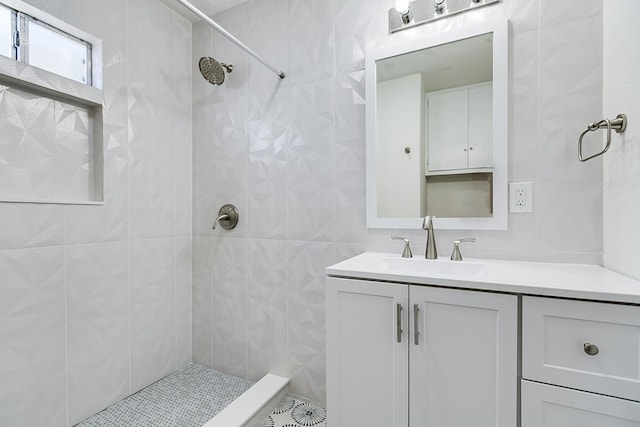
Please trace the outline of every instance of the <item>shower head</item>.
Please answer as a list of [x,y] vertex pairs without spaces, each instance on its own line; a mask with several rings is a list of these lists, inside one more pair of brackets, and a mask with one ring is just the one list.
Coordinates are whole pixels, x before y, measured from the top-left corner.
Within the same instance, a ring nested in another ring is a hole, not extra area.
[[216,85],[220,85],[224,82],[225,76],[225,69],[227,73],[231,73],[233,69],[233,65],[221,63],[211,57],[202,57],[199,61],[199,68],[202,75],[209,83]]

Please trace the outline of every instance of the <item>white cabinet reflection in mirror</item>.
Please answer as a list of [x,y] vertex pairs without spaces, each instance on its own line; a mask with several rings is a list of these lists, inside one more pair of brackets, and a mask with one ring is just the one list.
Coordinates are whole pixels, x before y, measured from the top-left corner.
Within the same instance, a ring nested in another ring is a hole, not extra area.
[[492,83],[487,83],[460,87],[426,94],[428,124],[427,175],[476,172],[483,171],[490,172],[493,165],[492,144]]

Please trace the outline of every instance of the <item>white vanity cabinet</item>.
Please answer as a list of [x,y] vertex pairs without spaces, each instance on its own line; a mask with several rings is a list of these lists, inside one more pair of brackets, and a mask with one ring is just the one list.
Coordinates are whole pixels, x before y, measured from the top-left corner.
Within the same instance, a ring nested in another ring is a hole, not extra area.
[[329,426],[440,427],[450,426],[511,427],[517,424],[517,296],[503,294],[330,277],[327,281],[327,405]]
[[637,426],[640,420],[640,306],[534,297],[523,297],[522,334],[522,427],[557,426]]
[[365,426],[402,427],[636,427],[640,426],[640,281],[594,265],[560,264],[497,260],[468,260],[458,262],[440,259],[403,258],[396,254],[366,252],[327,268],[327,404],[329,427]]

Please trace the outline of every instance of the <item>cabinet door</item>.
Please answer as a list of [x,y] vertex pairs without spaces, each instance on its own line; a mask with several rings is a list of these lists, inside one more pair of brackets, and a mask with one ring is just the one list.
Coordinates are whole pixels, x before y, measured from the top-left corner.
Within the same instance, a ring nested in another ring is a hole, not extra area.
[[480,168],[493,167],[493,125],[492,84],[469,88],[469,168]]
[[428,96],[428,170],[435,171],[461,169],[468,169],[468,128],[469,124],[468,117],[468,91],[464,90],[433,94]]
[[407,348],[408,332],[407,317],[408,286],[347,279],[327,278],[326,315],[327,323],[327,423],[331,426],[367,426],[408,427],[408,359]]
[[410,297],[411,321],[414,326],[410,344],[410,426],[415,427],[512,427],[517,425],[517,305],[517,296],[458,290],[410,286]]
[[522,418],[521,427],[529,427],[637,427],[640,422],[640,403],[584,392],[522,380]]

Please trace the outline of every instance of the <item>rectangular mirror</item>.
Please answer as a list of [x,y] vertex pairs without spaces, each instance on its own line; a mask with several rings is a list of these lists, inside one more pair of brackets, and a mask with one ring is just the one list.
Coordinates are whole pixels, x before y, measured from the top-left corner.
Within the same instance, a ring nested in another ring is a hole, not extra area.
[[367,56],[367,117],[367,224],[369,228],[421,228],[421,218],[427,215],[437,215],[436,227],[448,229],[507,229],[507,213],[508,55],[508,22],[503,19],[483,23],[431,36],[427,39],[410,41],[369,52]]

